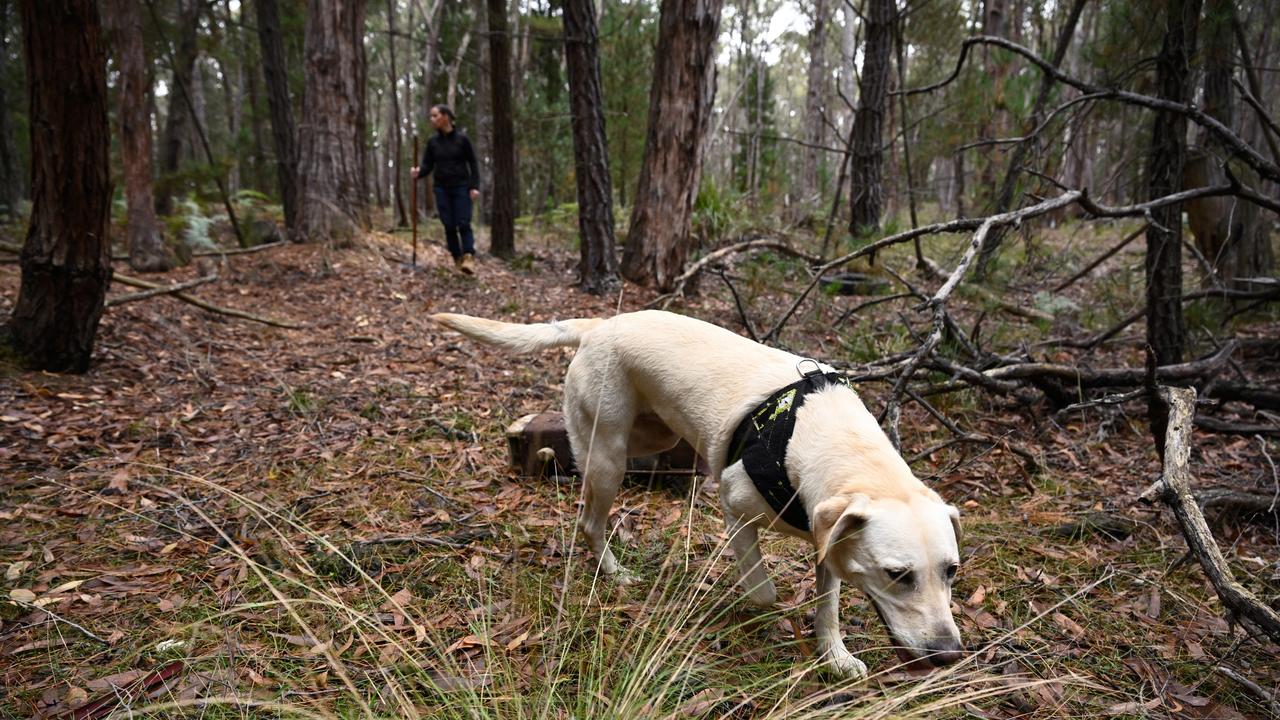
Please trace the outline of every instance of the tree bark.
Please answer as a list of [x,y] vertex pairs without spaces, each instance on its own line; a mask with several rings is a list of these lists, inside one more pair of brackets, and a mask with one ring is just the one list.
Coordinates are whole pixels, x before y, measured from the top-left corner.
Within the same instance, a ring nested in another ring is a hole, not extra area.
[[850,232],[855,235],[870,234],[879,228],[882,209],[882,170],[883,162],[882,139],[895,9],[893,0],[869,0],[866,21],[866,42],[864,48],[864,62],[859,87],[859,103],[855,118],[853,155],[851,163],[851,209]]
[[[439,102],[434,95],[434,83],[442,21],[441,14],[444,0],[428,0],[424,10],[424,21],[427,26],[427,38],[422,57],[422,118],[424,122],[429,116],[430,108]],[[433,188],[434,177],[428,176],[424,185],[425,192],[419,192],[418,196],[422,211],[426,216],[435,212],[435,202]],[[428,122],[425,135],[430,136],[433,131]],[[478,12],[485,13],[484,0],[478,0],[482,4]],[[481,195],[481,201],[485,201],[485,194]],[[417,157],[415,163],[421,160]]]
[[[1206,258],[1221,284],[1231,289],[1248,290],[1253,286],[1242,279],[1270,276],[1274,268],[1275,260],[1270,241],[1270,224],[1255,205],[1236,198],[1204,198],[1187,204],[1186,209],[1197,247]],[[1232,29],[1234,5],[1230,0],[1206,0],[1201,34],[1204,42],[1203,111],[1229,128],[1234,127],[1232,80],[1235,50]],[[1201,127],[1196,137],[1200,148],[1188,155],[1183,180],[1190,187],[1227,183],[1225,163],[1231,152],[1215,135]],[[1246,184],[1257,186],[1256,178],[1248,178],[1249,169],[1236,167],[1237,174],[1246,174]]]
[[[389,60],[389,83],[391,123],[391,144],[392,158],[391,169],[393,176],[392,185],[396,227],[404,227],[408,225],[408,217],[405,210],[401,182],[402,141],[400,109],[398,95],[398,77],[395,52],[396,38],[396,3],[392,0],[387,0]],[[419,161],[415,157],[414,164]]]
[[575,175],[579,208],[580,252],[580,288],[589,293],[599,295],[611,290],[617,284],[617,264],[615,245],[611,179],[607,149],[605,122],[598,53],[599,38],[593,0],[564,0],[565,53],[569,80],[575,162]]
[[[1146,235],[1147,245],[1145,258],[1147,314],[1146,336],[1155,366],[1173,365],[1182,362],[1186,330],[1181,304],[1182,286],[1181,250],[1182,205],[1174,204],[1154,209]],[[1157,97],[1179,103],[1189,102],[1190,60],[1195,50],[1200,0],[1165,0],[1161,18],[1165,24],[1164,40],[1156,62]],[[1181,190],[1185,157],[1186,117],[1180,114],[1158,110],[1154,116],[1147,173],[1148,198],[1155,199]],[[1159,448],[1164,445],[1168,409],[1153,393],[1148,399],[1148,414],[1155,443]]]
[[[17,218],[17,205],[21,192],[21,184],[12,130],[7,112],[0,112],[0,205],[4,205],[4,213],[12,220]],[[0,77],[8,77],[9,44],[7,39],[9,26],[10,4],[9,0],[0,0]],[[0,108],[9,108],[10,101],[5,90],[4,83],[0,83]]]
[[148,101],[149,83],[143,44],[143,20],[138,3],[134,0],[103,0],[105,24],[116,53],[116,63],[119,73],[118,104],[119,137],[127,206],[126,234],[130,268],[142,272],[165,271],[174,265],[164,242],[155,212],[152,179],[152,140]]
[[[805,141],[816,147],[825,144],[825,133],[824,114],[828,87],[825,55],[827,28],[828,0],[814,0],[811,29],[808,40],[809,59],[805,111]],[[801,175],[803,190],[799,194],[803,197],[822,197],[819,182],[820,151],[815,147],[808,147],[803,151]]]
[[299,201],[298,232],[303,241],[325,241],[341,246],[349,243],[369,227],[365,141],[366,135],[365,95],[367,84],[367,71],[363,42],[365,0],[308,0],[305,41],[306,86],[299,140]]
[[[995,204],[994,213],[1007,212],[1012,205],[1023,163],[1039,140],[1034,138],[1017,144],[1010,155],[1003,180]],[[1054,68],[1060,67],[1071,45],[1079,19],[1087,0],[1074,0],[1057,41],[1051,63]],[[1030,132],[1042,122],[1045,108],[1056,80],[1049,74],[1043,72],[1037,96],[1025,126],[1026,134]],[[978,280],[985,278],[990,265],[1009,229],[1003,228],[993,234],[979,256],[975,268],[975,275]]]
[[202,4],[199,0],[184,0],[179,3],[178,19],[180,35],[176,58],[176,66],[172,68],[167,116],[159,152],[160,180],[155,189],[155,208],[158,215],[170,215],[173,210],[173,174],[177,172],[181,161],[184,143],[188,144],[193,133],[192,125],[193,119],[180,88],[190,88],[197,56],[197,33],[199,16]]
[[489,200],[492,211],[492,222],[490,232],[492,254],[506,259],[515,255],[514,236],[515,199],[515,157],[511,78],[511,39],[508,31],[506,0],[487,0],[487,12],[489,28],[490,70],[489,74],[493,128],[493,192]]
[[297,147],[295,126],[289,92],[286,54],[284,50],[277,0],[254,0],[257,10],[258,32],[262,55],[262,64],[271,119],[273,142],[276,155],[277,173],[287,232],[292,238],[298,229]]
[[96,0],[20,0],[29,101],[33,209],[21,260],[21,285],[8,328],[14,347],[36,368],[52,371],[84,372],[89,366],[95,337],[111,275],[108,228],[112,189],[108,161],[110,138],[107,110],[106,53]]
[[476,18],[477,52],[480,71],[476,73],[476,103],[475,134],[471,137],[477,157],[480,173],[478,206],[476,213],[479,223],[485,226],[492,226],[493,171],[492,162],[493,130],[489,74],[482,69],[490,67],[489,42],[479,40],[489,38],[489,30],[486,0],[476,0]]
[[707,131],[713,111],[716,80],[714,47],[718,32],[722,0],[663,0],[660,11],[659,31],[649,109],[645,151],[622,264],[624,277],[668,292],[683,269],[689,253],[690,220],[699,187]]

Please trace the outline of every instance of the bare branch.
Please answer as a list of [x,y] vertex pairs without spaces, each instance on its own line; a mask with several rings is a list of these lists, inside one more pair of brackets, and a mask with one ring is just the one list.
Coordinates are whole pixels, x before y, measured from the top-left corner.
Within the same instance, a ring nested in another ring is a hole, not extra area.
[[971,47],[979,44],[997,46],[1023,56],[1056,80],[1087,94],[1096,95],[1101,99],[1112,99],[1129,104],[1180,114],[1212,132],[1235,155],[1239,157],[1264,177],[1280,183],[1280,167],[1260,154],[1247,143],[1219,121],[1192,105],[1180,103],[1118,89],[1100,87],[1083,81],[1066,74],[1028,48],[1003,38],[990,36],[974,36],[964,41],[954,70],[951,75],[939,82],[920,88],[896,91],[908,95],[930,92],[950,84],[958,77]]

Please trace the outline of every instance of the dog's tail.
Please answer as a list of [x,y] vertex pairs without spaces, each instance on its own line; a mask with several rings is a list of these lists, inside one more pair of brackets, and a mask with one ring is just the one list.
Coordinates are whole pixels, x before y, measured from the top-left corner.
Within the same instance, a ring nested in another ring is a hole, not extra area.
[[515,324],[458,314],[439,313],[431,315],[431,319],[466,336],[483,343],[495,345],[519,353],[525,353],[548,348],[562,346],[577,347],[585,333],[603,321],[599,319],[574,319],[538,324]]

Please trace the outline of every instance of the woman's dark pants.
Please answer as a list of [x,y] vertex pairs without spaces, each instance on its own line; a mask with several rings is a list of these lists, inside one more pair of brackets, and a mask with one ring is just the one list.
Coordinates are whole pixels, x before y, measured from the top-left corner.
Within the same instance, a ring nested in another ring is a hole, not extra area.
[[469,187],[465,186],[443,186],[435,185],[434,190],[439,218],[444,227],[449,252],[455,260],[467,254],[475,255],[473,231],[471,226],[472,204]]

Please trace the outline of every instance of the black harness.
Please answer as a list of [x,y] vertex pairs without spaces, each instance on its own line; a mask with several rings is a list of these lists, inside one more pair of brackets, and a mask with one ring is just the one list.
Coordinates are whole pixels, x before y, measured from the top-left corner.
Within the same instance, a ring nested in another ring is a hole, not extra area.
[[785,466],[786,453],[795,425],[796,414],[808,395],[836,383],[852,389],[850,381],[838,372],[825,373],[819,368],[802,374],[801,379],[777,391],[742,419],[735,430],[730,444],[725,467],[741,459],[744,467],[756,488],[779,517],[795,528],[806,531],[810,529],[808,513],[789,478]]

